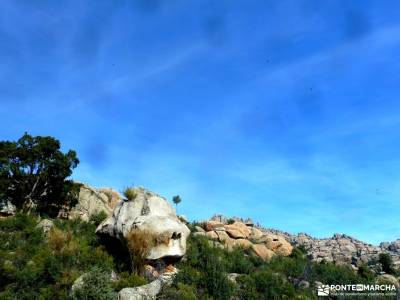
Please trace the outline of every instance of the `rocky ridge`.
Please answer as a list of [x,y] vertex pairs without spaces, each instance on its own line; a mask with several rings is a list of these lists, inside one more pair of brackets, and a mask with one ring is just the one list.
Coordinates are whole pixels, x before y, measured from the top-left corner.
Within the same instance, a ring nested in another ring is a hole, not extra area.
[[258,224],[254,224],[251,219],[244,219],[236,217],[230,218],[220,215],[214,215],[211,219],[211,221],[226,223],[229,221],[241,222],[252,225],[253,230],[258,231],[264,236],[276,236],[288,242],[293,246],[303,246],[312,260],[318,262],[325,261],[332,262],[336,264],[349,264],[356,268],[363,264],[368,264],[373,266],[377,272],[381,271],[378,262],[379,253],[386,253],[391,256],[395,265],[400,267],[400,239],[392,242],[384,242],[377,246],[366,243],[344,234],[335,234],[329,238],[315,238],[305,233],[292,234],[274,229],[265,228]]
[[249,249],[255,254],[264,260],[269,260],[276,254],[287,256],[291,254],[293,248],[291,244],[282,236],[274,234],[262,232],[260,229],[256,228],[251,220],[247,220],[231,219],[214,218],[210,220],[202,222],[200,226],[196,226],[196,231],[193,235],[202,235],[210,238],[214,241],[214,245],[220,247],[225,247],[229,250],[238,247]]

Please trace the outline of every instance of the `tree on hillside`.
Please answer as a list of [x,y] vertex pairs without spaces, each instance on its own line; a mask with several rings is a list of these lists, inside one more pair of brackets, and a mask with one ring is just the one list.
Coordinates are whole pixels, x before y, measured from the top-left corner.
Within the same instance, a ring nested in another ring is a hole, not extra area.
[[29,213],[34,210],[47,211],[55,206],[64,205],[68,201],[72,191],[76,187],[72,181],[66,179],[72,174],[72,170],[77,166],[79,162],[75,151],[70,150],[66,153],[60,152],[60,142],[52,137],[46,136],[32,136],[26,133],[17,142],[5,141],[0,141],[0,201],[9,201],[17,207]]
[[173,202],[176,206],[177,209],[177,206],[182,200],[179,195],[175,195],[177,196],[174,196],[172,200],[173,200]]
[[395,271],[393,262],[392,258],[389,254],[385,253],[380,253],[379,256],[379,263],[381,263],[382,267],[382,271],[389,274],[395,274]]

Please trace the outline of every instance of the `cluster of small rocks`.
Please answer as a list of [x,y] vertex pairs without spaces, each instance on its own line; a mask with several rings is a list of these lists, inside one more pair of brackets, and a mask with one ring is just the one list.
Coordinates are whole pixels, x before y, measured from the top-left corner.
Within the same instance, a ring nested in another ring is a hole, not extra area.
[[213,240],[213,245],[220,247],[225,247],[229,250],[238,247],[249,249],[261,258],[265,260],[271,259],[273,255],[278,254],[285,256],[291,255],[292,250],[292,246],[284,237],[274,234],[264,233],[259,229],[255,227],[253,222],[250,219],[244,220],[237,218],[217,218],[215,217],[210,220],[202,222],[200,226],[196,226],[196,231],[193,235],[201,235],[209,237]]

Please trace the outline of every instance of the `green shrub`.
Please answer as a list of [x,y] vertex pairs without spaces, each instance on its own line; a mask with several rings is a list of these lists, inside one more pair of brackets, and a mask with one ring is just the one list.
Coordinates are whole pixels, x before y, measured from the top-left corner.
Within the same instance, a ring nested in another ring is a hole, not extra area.
[[235,220],[232,218],[230,218],[227,220],[227,224],[231,225],[231,224],[235,223]]
[[389,254],[385,253],[380,253],[379,256],[379,263],[381,263],[382,267],[382,271],[389,274],[395,274],[396,272],[394,268],[394,266],[392,258]]
[[107,213],[103,210],[91,216],[89,221],[93,223],[96,227],[108,217]]
[[110,273],[95,266],[88,274],[84,276],[83,283],[82,287],[76,289],[72,296],[73,299],[104,300],[114,300],[117,298],[117,294],[114,291],[111,284]]
[[285,276],[295,278],[300,278],[305,276],[309,265],[309,261],[295,250],[294,256],[288,257],[278,256],[274,256],[269,263],[268,267],[275,272],[284,274]]
[[238,277],[238,282],[241,288],[238,294],[244,299],[267,299],[265,300],[274,299],[293,299],[296,294],[294,287],[287,280],[283,275],[264,270],[265,271],[256,272],[250,275],[246,275]]
[[315,263],[312,265],[311,276],[311,282],[318,281],[322,282],[325,284],[344,284],[342,283],[350,284],[365,283],[366,281],[365,279],[359,276],[352,270],[350,266],[344,265],[345,266],[335,265],[329,262],[322,262],[320,263]]
[[227,278],[227,268],[226,253],[224,250],[210,246],[208,239],[199,235],[198,237],[190,237],[188,241],[188,247],[186,261],[178,266],[183,272],[179,273],[175,281],[175,288],[179,282],[186,284],[196,286],[197,297],[208,295],[213,297],[213,299],[228,299],[234,294],[234,286]]
[[20,214],[0,220],[0,299],[66,299],[70,288],[79,275],[88,272],[94,266],[106,270],[115,269],[113,259],[100,244],[95,232],[96,226],[92,223],[75,220],[55,220],[53,228],[45,236],[40,228],[36,228],[38,221],[36,217]]
[[119,274],[120,278],[116,281],[112,283],[113,289],[117,292],[124,288],[129,287],[134,287],[143,285],[147,283],[146,279],[138,275],[133,273],[131,274],[127,272],[123,272]]
[[369,281],[373,281],[374,277],[374,273],[369,267],[365,265],[360,265],[357,272],[359,276]]
[[292,299],[295,295],[295,291],[293,287],[282,274],[278,274],[265,271],[257,272],[251,275],[254,280],[257,291],[266,299],[276,299],[285,298]]
[[175,283],[181,283],[195,286],[199,284],[202,279],[202,274],[201,270],[196,269],[189,265],[185,264],[181,264],[179,269],[179,273],[175,276],[175,280],[174,278]]
[[163,291],[159,298],[161,299],[170,300],[197,300],[196,291],[195,287],[181,283],[178,283],[176,287],[170,287]]
[[254,270],[255,268],[254,264],[252,262],[249,258],[244,255],[243,249],[239,248],[235,248],[230,252],[226,252],[225,259],[227,267],[227,272],[230,273],[248,274]]

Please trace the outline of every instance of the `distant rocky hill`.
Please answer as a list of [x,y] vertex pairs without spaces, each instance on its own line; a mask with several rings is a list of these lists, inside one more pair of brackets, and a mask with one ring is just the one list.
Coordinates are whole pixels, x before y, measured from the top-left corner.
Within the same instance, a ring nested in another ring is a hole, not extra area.
[[265,228],[259,224],[254,225],[252,220],[235,217],[229,218],[222,215],[214,215],[210,220],[226,224],[233,221],[238,222],[243,222],[247,224],[252,224],[253,228],[260,230],[264,236],[275,235],[284,239],[294,246],[303,246],[312,260],[318,262],[323,261],[333,262],[336,264],[351,264],[355,269],[362,264],[368,264],[372,266],[379,272],[378,257],[380,253],[386,253],[391,256],[395,265],[400,267],[400,238],[392,242],[384,242],[377,246],[366,243],[344,234],[335,234],[329,238],[315,238],[305,233],[300,233],[296,235],[274,229]]

